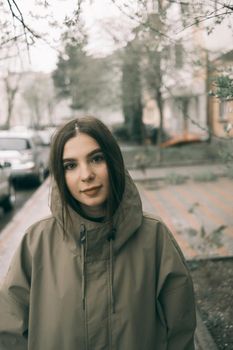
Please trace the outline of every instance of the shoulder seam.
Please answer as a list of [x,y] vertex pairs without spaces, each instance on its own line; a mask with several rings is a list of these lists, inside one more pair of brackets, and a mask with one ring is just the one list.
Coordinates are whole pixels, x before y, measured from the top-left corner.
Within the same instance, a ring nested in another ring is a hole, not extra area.
[[39,220],[35,222],[27,228],[26,233],[27,233],[33,228],[39,224],[44,222],[47,221],[52,220],[50,219],[55,220],[56,220],[54,216],[50,215],[45,217],[43,218],[42,218]]
[[162,222],[162,219],[159,217],[154,216],[154,215],[149,213],[143,212],[143,217],[150,220],[158,222]]

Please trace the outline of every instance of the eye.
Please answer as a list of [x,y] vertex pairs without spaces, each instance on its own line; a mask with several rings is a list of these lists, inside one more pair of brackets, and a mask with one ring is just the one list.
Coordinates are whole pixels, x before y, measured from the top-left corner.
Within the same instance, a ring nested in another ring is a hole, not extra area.
[[63,164],[64,169],[65,171],[70,170],[72,170],[77,166],[75,162],[67,162]]
[[98,164],[103,162],[104,161],[105,161],[104,155],[101,153],[100,153],[93,155],[91,158],[91,163]]

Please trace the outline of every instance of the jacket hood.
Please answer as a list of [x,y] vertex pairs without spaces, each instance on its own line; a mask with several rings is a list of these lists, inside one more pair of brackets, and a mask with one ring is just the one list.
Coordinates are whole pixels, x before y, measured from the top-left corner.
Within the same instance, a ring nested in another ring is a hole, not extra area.
[[[81,238],[81,233],[84,226],[88,237],[88,247],[96,245],[99,242],[109,238],[112,230],[114,230],[114,252],[118,251],[130,238],[140,226],[142,221],[142,203],[137,189],[128,172],[126,172],[125,179],[125,188],[121,203],[113,216],[111,221],[102,223],[94,222],[83,217],[75,211],[68,205],[68,209],[71,220],[66,222],[66,232],[71,249],[77,253],[77,249],[80,249],[78,242]],[[52,186],[50,208],[53,215],[62,226],[62,209],[61,200],[57,186],[54,181]],[[64,212],[65,217],[65,221],[68,220]]]

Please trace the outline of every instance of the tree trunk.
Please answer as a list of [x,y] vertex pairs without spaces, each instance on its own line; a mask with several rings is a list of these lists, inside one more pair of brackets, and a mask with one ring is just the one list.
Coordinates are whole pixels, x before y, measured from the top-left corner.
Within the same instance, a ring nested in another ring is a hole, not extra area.
[[210,99],[209,92],[211,88],[210,77],[210,71],[209,62],[208,51],[206,51],[206,91],[206,121],[208,132],[208,140],[207,138],[208,143],[211,143],[212,139],[213,126],[212,125],[212,116],[211,103]]
[[21,76],[19,74],[13,88],[11,87],[10,76],[11,73],[9,71],[8,74],[5,78],[5,86],[7,97],[7,116],[6,120],[4,124],[4,129],[9,129],[10,127],[12,115],[13,108],[14,106],[15,98],[19,88],[19,84]]
[[188,97],[184,97],[181,102],[182,104],[183,121],[183,136],[185,137],[188,133],[188,109],[189,101]]
[[162,154],[162,150],[161,145],[162,141],[163,129],[164,119],[163,106],[163,102],[162,95],[160,89],[159,89],[157,93],[157,98],[156,98],[158,106],[159,112],[159,126],[157,142],[158,149],[157,158],[158,163],[161,163],[163,159]]

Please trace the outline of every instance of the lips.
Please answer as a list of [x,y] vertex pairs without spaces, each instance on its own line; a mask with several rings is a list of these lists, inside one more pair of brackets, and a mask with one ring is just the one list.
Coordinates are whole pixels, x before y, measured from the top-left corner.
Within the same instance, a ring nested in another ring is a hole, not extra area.
[[86,194],[94,194],[98,192],[102,186],[96,186],[88,188],[87,188],[81,191],[82,192]]

